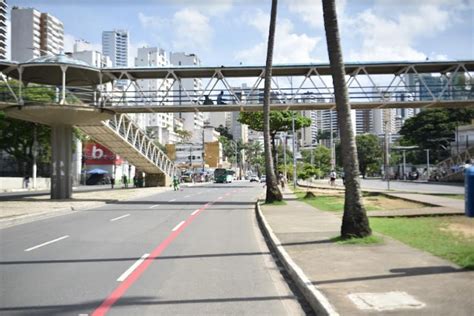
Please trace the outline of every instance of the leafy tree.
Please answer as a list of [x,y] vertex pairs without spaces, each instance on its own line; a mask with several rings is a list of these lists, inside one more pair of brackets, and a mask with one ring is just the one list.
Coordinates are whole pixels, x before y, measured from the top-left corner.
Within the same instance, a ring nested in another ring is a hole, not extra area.
[[[269,117],[270,125],[271,153],[274,158],[273,163],[276,167],[276,160],[277,154],[275,142],[276,136],[278,132],[287,132],[292,130],[292,117],[294,114],[295,120],[295,131],[311,125],[311,119],[291,111],[271,111]],[[250,129],[257,131],[263,131],[263,112],[240,112],[238,122],[248,125]]]
[[4,112],[0,112],[0,150],[4,151],[15,158],[18,170],[23,175],[28,175],[33,163],[34,132],[36,131],[37,147],[38,151],[37,162],[41,162],[46,163],[50,161],[51,151],[50,139],[51,135],[51,131],[50,127],[43,125],[19,120],[6,117]]
[[368,168],[376,168],[380,165],[382,157],[382,148],[380,144],[377,136],[372,134],[364,134],[362,135],[357,135],[356,138],[357,151],[359,163],[359,168],[360,172],[365,179]]
[[179,129],[175,129],[175,132],[181,140],[180,142],[183,143],[189,142],[189,141],[192,137],[192,133],[190,131]]
[[[304,180],[312,179],[315,177],[319,177],[321,173],[321,171],[316,167],[310,164],[306,163],[305,163],[298,173],[298,178]],[[309,191],[309,185],[307,188],[307,192],[305,196],[305,198],[310,198],[315,197],[313,193]]]
[[345,200],[344,207],[343,221],[341,229],[341,237],[344,239],[354,237],[363,237],[371,235],[371,231],[362,198],[359,180],[359,170],[356,144],[351,121],[351,109],[349,103],[348,91],[345,78],[345,72],[341,47],[337,17],[335,0],[323,0],[323,13],[328,52],[332,74],[339,129],[341,141],[342,158],[346,180]]
[[216,131],[220,133],[220,135],[225,137],[232,141],[233,137],[233,136],[229,131],[228,127],[224,127],[223,125],[219,125],[219,127],[215,128]]
[[424,163],[426,159],[423,149],[430,149],[430,159],[435,163],[450,157],[450,151],[449,149],[450,143],[454,141],[456,126],[471,122],[474,117],[474,108],[465,108],[463,109],[431,109],[422,111],[415,116],[406,120],[400,132],[401,137],[400,144],[405,146],[416,145],[420,147],[420,151],[410,153],[410,160],[414,163]]
[[263,161],[263,154],[262,156],[263,151],[262,144],[259,142],[250,142],[252,143],[245,144],[244,148],[247,161],[251,168],[252,169],[256,170],[256,171],[259,177],[261,175],[261,171],[264,164]]
[[[320,170],[323,175],[329,173],[331,166],[331,153],[330,149],[325,146],[321,145],[312,149],[313,153],[313,160],[314,166]],[[302,150],[302,156],[304,163],[311,163],[311,149],[307,150]]]

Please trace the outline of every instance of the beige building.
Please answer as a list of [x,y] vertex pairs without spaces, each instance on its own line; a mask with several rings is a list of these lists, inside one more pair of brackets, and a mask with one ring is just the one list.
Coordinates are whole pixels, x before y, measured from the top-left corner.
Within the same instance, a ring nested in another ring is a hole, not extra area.
[[11,59],[15,61],[22,62],[48,54],[56,55],[62,53],[64,48],[64,30],[63,23],[58,19],[48,13],[42,13],[33,8],[27,8],[13,7],[11,13]]

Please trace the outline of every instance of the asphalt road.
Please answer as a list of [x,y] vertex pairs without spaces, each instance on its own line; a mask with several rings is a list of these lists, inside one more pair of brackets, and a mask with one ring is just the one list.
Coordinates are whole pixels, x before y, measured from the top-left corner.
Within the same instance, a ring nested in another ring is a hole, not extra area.
[[232,184],[213,184],[185,188],[181,191],[166,192],[135,200],[123,201],[102,207],[7,228],[0,230],[0,315],[7,315],[169,315],[207,315],[211,314],[260,315],[300,315],[304,313],[293,292],[289,289],[264,242],[255,219],[253,203],[262,190],[261,185],[241,182]]

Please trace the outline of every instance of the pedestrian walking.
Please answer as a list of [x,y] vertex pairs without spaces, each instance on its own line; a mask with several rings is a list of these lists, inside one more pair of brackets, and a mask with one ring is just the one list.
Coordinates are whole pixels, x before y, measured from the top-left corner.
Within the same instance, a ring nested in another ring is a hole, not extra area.
[[178,191],[179,189],[179,180],[177,176],[174,176],[173,179],[173,185],[174,191]]
[[128,188],[128,179],[126,175],[123,175],[122,179],[123,183],[123,188]]
[[114,189],[115,182],[115,178],[112,176],[110,180],[111,188],[112,189]]
[[24,178],[23,182],[24,188],[29,189],[29,185],[30,179],[28,175],[27,174]]
[[330,184],[331,186],[335,186],[336,177],[336,173],[333,169],[330,174]]

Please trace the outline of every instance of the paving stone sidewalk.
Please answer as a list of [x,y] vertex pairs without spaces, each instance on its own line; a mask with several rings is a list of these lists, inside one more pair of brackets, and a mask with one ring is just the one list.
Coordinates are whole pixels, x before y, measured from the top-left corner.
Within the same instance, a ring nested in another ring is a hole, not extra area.
[[339,235],[342,215],[319,211],[303,202],[296,201],[293,194],[286,193],[287,206],[262,206],[262,212],[266,220],[286,251],[316,287],[326,295],[329,301],[340,315],[367,315],[373,314],[396,315],[474,315],[474,272],[461,269],[456,265],[427,253],[410,247],[388,237],[384,237],[384,243],[375,245],[342,245],[334,243],[330,239]]

